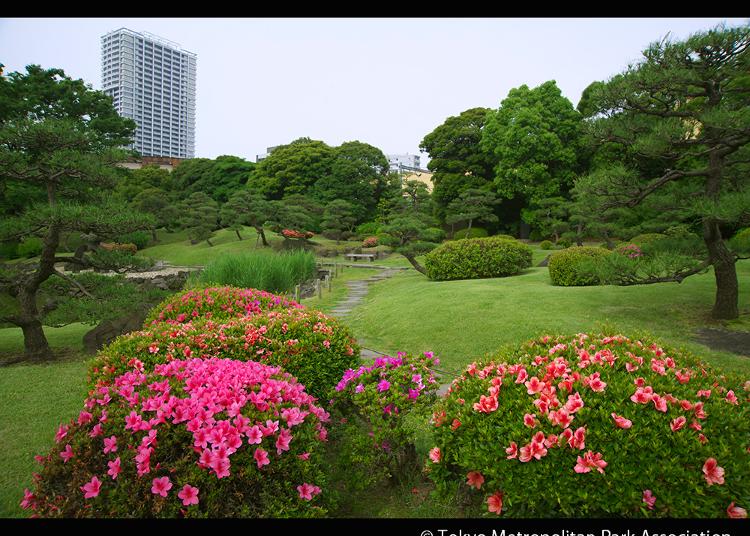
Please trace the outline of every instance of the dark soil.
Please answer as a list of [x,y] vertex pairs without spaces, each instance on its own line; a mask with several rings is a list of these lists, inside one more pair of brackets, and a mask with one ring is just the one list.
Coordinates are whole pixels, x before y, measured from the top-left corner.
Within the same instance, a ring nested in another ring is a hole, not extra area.
[[746,357],[750,357],[750,332],[736,331],[730,331],[721,329],[709,328],[702,328],[696,331],[696,341],[707,346],[711,349],[730,352]]

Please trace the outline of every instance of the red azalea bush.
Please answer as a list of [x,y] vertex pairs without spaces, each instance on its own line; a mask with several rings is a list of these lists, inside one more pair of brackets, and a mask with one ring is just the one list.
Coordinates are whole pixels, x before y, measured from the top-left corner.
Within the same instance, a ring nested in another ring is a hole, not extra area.
[[400,352],[394,357],[386,356],[375,359],[372,365],[347,370],[336,387],[331,406],[337,420],[342,426],[337,427],[336,433],[339,443],[338,462],[345,467],[347,477],[358,487],[370,484],[386,474],[397,475],[407,470],[410,463],[416,467],[416,454],[414,446],[414,432],[407,423],[407,417],[412,413],[421,413],[432,406],[438,385],[431,368],[440,362],[429,352],[415,356]]
[[434,415],[435,445],[426,466],[440,493],[471,493],[475,510],[518,517],[590,517],[597,516],[722,517],[747,507],[750,494],[750,400],[740,381],[716,376],[696,359],[661,347],[620,336],[608,337],[580,334],[573,337],[544,338],[525,344],[517,353],[470,365],[461,377],[455,381]]
[[134,332],[121,336],[99,352],[89,368],[89,386],[94,387],[111,384],[112,380],[132,367],[138,361],[148,373],[157,365],[175,359],[220,357],[246,361],[259,361],[265,364],[280,366],[295,377],[305,386],[307,391],[317,397],[326,397],[343,373],[359,363],[359,346],[349,330],[335,319],[319,312],[293,308],[286,310],[273,310],[257,315],[229,319],[221,322],[199,318],[192,322],[155,324],[142,331]]
[[301,231],[289,229],[284,229],[280,232],[285,238],[292,239],[308,239],[313,237],[315,233],[308,231]]
[[26,490],[21,505],[44,517],[291,517],[323,516],[326,511],[317,505],[325,477],[320,468],[321,446],[328,434],[324,424],[330,417],[291,375],[260,363],[211,358],[178,360],[156,366],[153,372],[145,373],[140,366],[117,377],[112,385],[92,390],[77,420],[59,427],[54,448],[45,456],[36,458],[43,465],[32,490]]
[[372,237],[368,237],[363,240],[362,247],[369,248],[375,247],[378,246],[378,237],[376,236],[370,236]]
[[278,310],[290,308],[303,308],[300,304],[287,298],[264,291],[250,288],[239,288],[226,286],[189,290],[172,296],[154,308],[145,321],[144,326],[156,324],[160,322],[175,323],[182,323],[189,322],[197,318],[220,320],[257,314],[270,310]]

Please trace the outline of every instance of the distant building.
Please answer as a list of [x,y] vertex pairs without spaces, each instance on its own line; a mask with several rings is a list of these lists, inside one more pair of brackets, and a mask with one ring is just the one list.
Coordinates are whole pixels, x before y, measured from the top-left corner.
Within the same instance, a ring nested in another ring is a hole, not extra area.
[[413,155],[406,153],[408,154],[398,154],[386,155],[388,159],[390,172],[397,172],[399,173],[411,171],[422,171],[420,165],[420,157],[417,155]]
[[137,125],[134,142],[129,148],[134,149],[144,156],[151,156],[183,159],[195,157],[196,73],[197,54],[182,49],[178,44],[145,32],[139,33],[121,27],[101,37],[102,76],[102,90],[113,98],[114,105],[120,115],[134,120]]
[[281,146],[273,146],[271,147],[267,147],[266,153],[260,155],[256,155],[256,163],[257,163],[266,158],[276,149]]
[[121,167],[131,169],[139,169],[147,165],[158,165],[161,169],[165,169],[171,172],[176,167],[185,159],[183,159],[168,157],[153,157],[146,156],[117,164]]

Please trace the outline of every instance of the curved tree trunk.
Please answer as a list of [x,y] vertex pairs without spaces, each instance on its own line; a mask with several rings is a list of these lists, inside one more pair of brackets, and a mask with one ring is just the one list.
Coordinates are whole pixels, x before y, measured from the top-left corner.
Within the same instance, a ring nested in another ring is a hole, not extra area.
[[257,232],[261,239],[264,246],[268,246],[269,245],[266,238],[263,227],[261,226],[256,226],[255,228]]
[[425,275],[426,275],[426,271],[425,268],[418,263],[413,255],[403,254],[404,256],[417,271]]
[[243,240],[238,229],[235,229],[235,232],[237,236],[239,241],[241,241]]
[[739,317],[739,290],[734,255],[728,249],[721,236],[718,224],[711,219],[704,222],[704,238],[709,254],[709,259],[714,268],[716,288],[715,302],[712,311],[712,317],[716,319],[735,319]]

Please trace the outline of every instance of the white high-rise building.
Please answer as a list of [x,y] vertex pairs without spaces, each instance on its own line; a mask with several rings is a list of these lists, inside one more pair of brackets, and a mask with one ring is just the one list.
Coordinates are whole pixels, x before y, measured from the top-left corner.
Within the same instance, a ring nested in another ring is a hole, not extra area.
[[392,154],[386,155],[389,162],[389,171],[394,172],[398,172],[417,171],[421,170],[420,165],[420,157],[417,155],[413,155],[406,153],[408,154]]
[[195,157],[196,75],[197,54],[182,49],[180,45],[146,32],[138,33],[122,27],[101,37],[102,65],[102,90],[113,98],[115,107],[121,116],[133,119],[137,125],[134,144],[130,146],[142,155],[185,159]]

